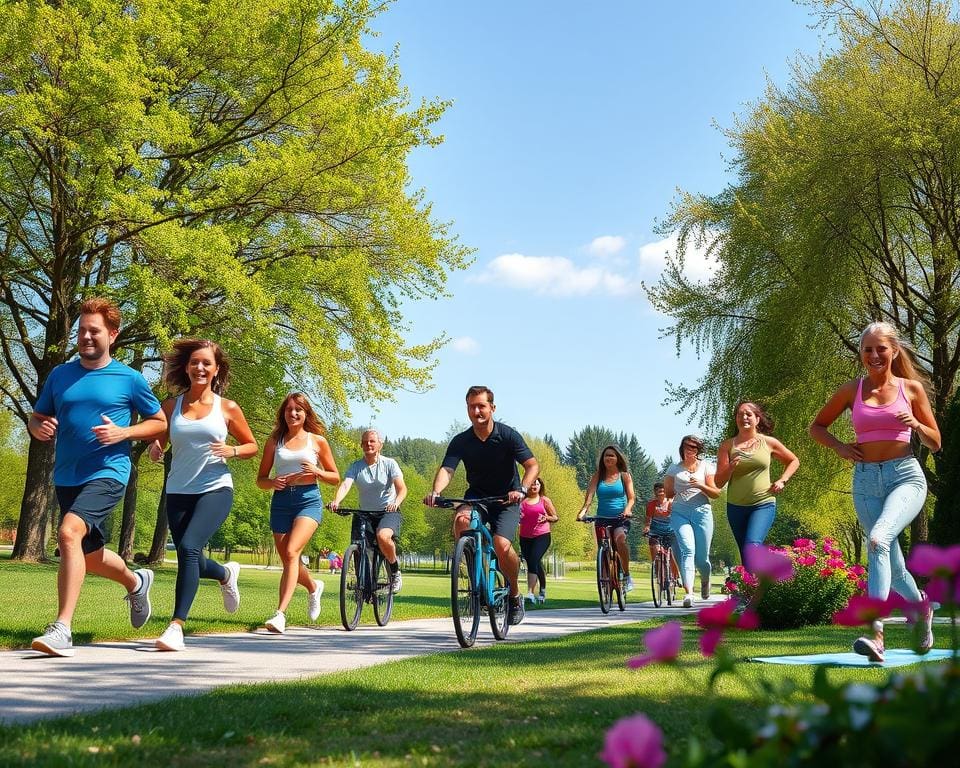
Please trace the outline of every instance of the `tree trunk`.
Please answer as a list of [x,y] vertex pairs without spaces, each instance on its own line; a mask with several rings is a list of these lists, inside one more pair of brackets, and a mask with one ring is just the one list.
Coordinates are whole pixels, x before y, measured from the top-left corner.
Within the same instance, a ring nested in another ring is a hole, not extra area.
[[164,473],[161,493],[157,511],[156,523],[151,546],[147,561],[151,564],[160,564],[165,560],[166,542],[169,530],[169,526],[166,508],[166,481],[170,470],[172,458],[172,452],[168,449],[164,455]]
[[122,514],[120,538],[118,545],[118,553],[125,562],[132,562],[136,528],[136,518],[138,467],[137,463],[131,456],[131,467],[129,479],[125,491],[122,506]]
[[29,445],[26,478],[12,559],[35,562],[45,559],[46,526],[50,509],[53,505],[52,473],[54,462],[54,443],[31,440]]
[[929,515],[926,503],[911,524],[910,545],[911,550],[915,544],[926,542],[929,536]]

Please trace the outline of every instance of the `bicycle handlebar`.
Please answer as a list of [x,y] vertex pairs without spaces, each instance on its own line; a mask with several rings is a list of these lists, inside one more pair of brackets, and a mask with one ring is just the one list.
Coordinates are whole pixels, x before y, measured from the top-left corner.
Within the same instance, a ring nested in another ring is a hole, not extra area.
[[354,508],[338,507],[335,509],[330,509],[335,513],[342,516],[347,516],[351,514],[356,514],[372,516],[382,516],[388,513],[387,510],[369,510]]
[[633,519],[623,516],[615,517],[586,516],[577,520],[584,523],[597,522],[601,522],[605,524],[612,525]]
[[495,496],[481,497],[470,499],[438,496],[434,498],[434,506],[441,508],[450,508],[454,506],[462,504],[477,505],[484,505],[488,503],[497,502],[506,503],[509,499],[505,496]]

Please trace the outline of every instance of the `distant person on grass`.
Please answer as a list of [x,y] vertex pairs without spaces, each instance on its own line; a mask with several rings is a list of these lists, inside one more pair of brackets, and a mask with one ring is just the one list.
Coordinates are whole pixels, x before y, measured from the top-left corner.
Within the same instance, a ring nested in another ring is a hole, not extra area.
[[[148,568],[131,571],[117,554],[104,548],[111,510],[123,499],[130,472],[130,440],[152,440],[165,431],[166,418],[142,374],[111,358],[111,347],[119,332],[121,317],[118,307],[107,299],[93,298],[82,303],[77,342],[79,359],[57,366],[46,378],[27,426],[32,437],[43,442],[56,438],[54,481],[61,517],[57,535],[60,559],[58,575],[58,615],[41,636],[33,639],[31,647],[48,655],[73,656],[71,622],[87,571],[117,582],[126,588],[132,626],[139,629],[150,618],[151,608],[149,594],[154,575]],[[134,411],[143,420],[132,425]]]
[[[493,535],[493,544],[501,570],[509,583],[511,596],[508,617],[509,624],[518,624],[524,619],[524,608],[519,589],[519,558],[512,544],[517,533],[520,517],[519,504],[539,474],[539,465],[520,433],[511,427],[492,418],[496,408],[493,391],[484,386],[473,386],[468,389],[466,396],[467,412],[472,426],[452,439],[434,479],[432,491],[423,501],[428,506],[434,506],[435,500],[448,485],[461,461],[465,465],[468,487],[464,498],[500,497],[506,500],[504,504],[489,503],[482,519]],[[466,504],[457,508],[454,524],[455,541],[470,527],[470,509]],[[516,464],[521,464],[525,472],[521,482]]]
[[[378,521],[376,532],[377,544],[387,563],[390,575],[392,592],[399,593],[402,587],[402,577],[397,559],[396,537],[399,532],[401,521],[400,506],[406,497],[407,489],[400,466],[394,459],[382,456],[383,439],[376,429],[367,429],[361,434],[360,445],[363,456],[349,465],[330,505],[331,510],[336,510],[353,485],[357,485],[360,509],[387,512]],[[355,516],[352,523],[351,538],[355,540],[359,535],[359,521]]]
[[[238,582],[240,567],[235,561],[220,565],[202,552],[230,514],[234,497],[233,482],[227,459],[248,459],[256,455],[258,447],[241,409],[235,402],[222,397],[230,382],[230,365],[220,346],[213,341],[198,339],[181,339],[174,342],[171,350],[165,357],[165,381],[168,391],[180,393],[164,401],[163,410],[169,426],[167,433],[150,445],[150,456],[155,461],[161,461],[168,439],[172,450],[171,466],[166,481],[166,508],[172,538],[176,547],[178,562],[173,619],[154,645],[160,651],[180,651],[185,649],[183,629],[202,579],[214,580],[220,584],[224,608],[229,613],[236,612],[240,601]],[[227,445],[228,434],[236,440],[236,445]]]
[[527,565],[528,592],[526,599],[533,604],[546,602],[546,575],[542,561],[551,543],[551,524],[557,522],[559,518],[550,499],[546,496],[542,480],[538,477],[528,489],[526,498],[521,502],[520,512],[519,536],[521,555]]
[[265,446],[256,482],[259,488],[273,491],[270,510],[270,525],[283,568],[280,582],[278,608],[274,616],[265,622],[266,629],[282,635],[286,628],[286,611],[299,583],[308,591],[308,619],[313,622],[319,618],[324,582],[314,579],[299,558],[322,520],[322,500],[317,481],[332,485],[339,483],[340,476],[329,444],[323,435],[325,430],[307,397],[295,391],[285,398],[278,411],[274,428]]
[[[591,477],[585,495],[583,505],[577,516],[580,521],[588,514],[594,495],[597,500],[597,517],[606,518],[624,518],[613,530],[613,542],[619,554],[626,578],[624,589],[627,593],[635,587],[629,570],[629,551],[627,540],[633,508],[635,504],[635,495],[633,483],[624,454],[615,445],[608,445],[601,452],[598,462],[598,467]],[[598,522],[595,525],[595,530],[602,524]]]

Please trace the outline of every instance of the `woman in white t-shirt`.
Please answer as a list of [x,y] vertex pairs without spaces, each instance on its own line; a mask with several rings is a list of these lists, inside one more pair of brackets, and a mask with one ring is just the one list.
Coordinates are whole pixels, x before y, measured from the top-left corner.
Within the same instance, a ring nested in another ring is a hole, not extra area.
[[694,435],[687,435],[682,439],[679,452],[680,461],[671,465],[664,480],[666,496],[673,499],[671,521],[678,545],[681,576],[686,594],[683,603],[684,608],[693,605],[694,570],[699,571],[701,578],[701,597],[705,599],[710,595],[711,564],[709,558],[714,526],[710,500],[718,498],[721,492],[716,486],[714,480],[716,469],[712,463],[701,458],[704,445],[701,439]]

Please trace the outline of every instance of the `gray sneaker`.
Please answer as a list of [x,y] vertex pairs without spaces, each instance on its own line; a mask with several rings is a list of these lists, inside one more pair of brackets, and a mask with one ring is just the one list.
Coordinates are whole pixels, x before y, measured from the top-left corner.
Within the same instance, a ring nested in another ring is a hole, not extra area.
[[43,635],[32,639],[31,648],[51,656],[71,657],[75,654],[70,629],[62,623],[58,621],[47,625]]
[[150,618],[152,611],[149,595],[154,579],[154,571],[147,569],[139,569],[134,572],[140,577],[140,586],[134,591],[127,594],[124,598],[130,605],[130,620],[133,628],[141,628]]
[[391,582],[391,590],[394,594],[398,594],[401,591],[403,583],[401,571],[400,572],[399,567],[394,573]]
[[524,620],[525,612],[523,601],[519,596],[515,597],[511,597],[508,609],[508,619],[509,625],[518,625]]

